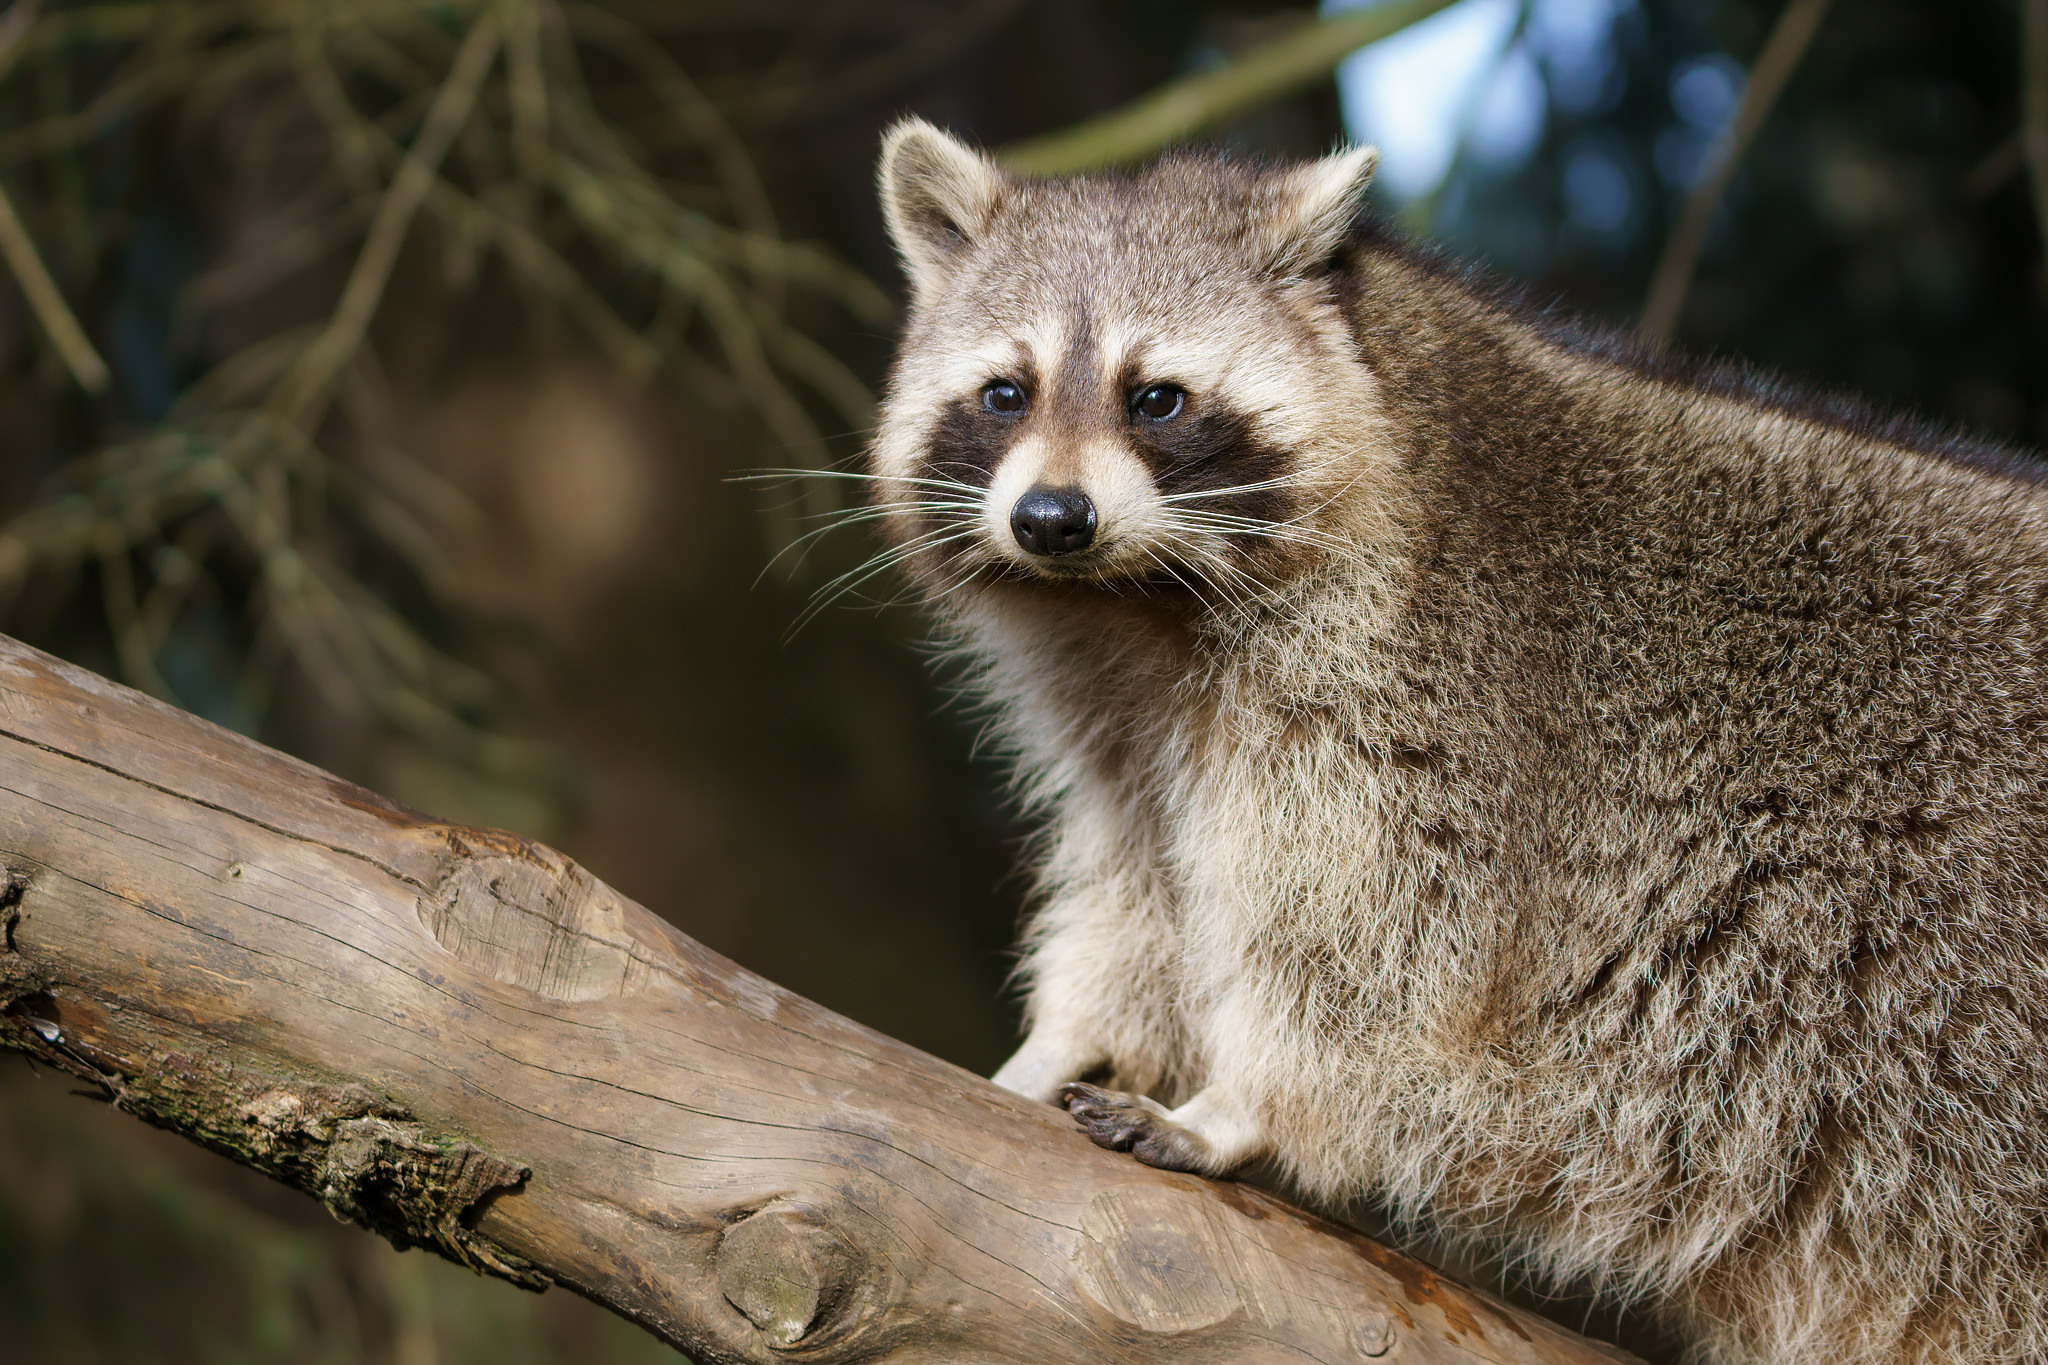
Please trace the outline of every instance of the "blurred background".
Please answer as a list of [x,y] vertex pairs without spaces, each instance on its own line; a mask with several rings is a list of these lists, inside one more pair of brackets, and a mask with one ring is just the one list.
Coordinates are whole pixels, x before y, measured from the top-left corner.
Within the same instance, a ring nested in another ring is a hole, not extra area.
[[[756,470],[852,467],[887,363],[901,292],[870,189],[880,129],[912,110],[1041,169],[1144,154],[1181,135],[1271,157],[1311,156],[1350,136],[1382,145],[1379,211],[1526,287],[1534,299],[1633,330],[1659,277],[1649,331],[2029,447],[2048,439],[2048,290],[2024,139],[2023,8],[2048,25],[2044,0],[1406,0],[1363,22],[1354,7],[1168,0],[448,0],[175,0],[97,3],[0,4],[0,629],[437,814],[543,838],[722,953],[868,1024],[984,1072],[1013,1044],[1008,948],[1020,908],[1019,839],[995,764],[886,577],[859,579],[876,546],[861,525],[827,529],[857,498],[829,480],[734,480]],[[0,1360],[56,1362],[630,1362],[681,1357],[565,1292],[533,1296],[332,1223],[315,1203],[72,1094],[71,1082],[0,1056]],[[1092,120],[1181,81],[1210,101],[1200,125],[1129,138]]]

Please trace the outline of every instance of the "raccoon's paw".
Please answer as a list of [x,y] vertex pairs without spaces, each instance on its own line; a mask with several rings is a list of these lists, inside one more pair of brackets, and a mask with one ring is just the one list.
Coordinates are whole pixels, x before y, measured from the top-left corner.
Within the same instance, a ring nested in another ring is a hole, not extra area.
[[1060,1087],[1059,1097],[1090,1140],[1107,1149],[1129,1152],[1142,1162],[1160,1169],[1217,1175],[1223,1167],[1207,1138],[1175,1121],[1164,1108],[1146,1097],[1108,1090],[1082,1082],[1070,1082]]

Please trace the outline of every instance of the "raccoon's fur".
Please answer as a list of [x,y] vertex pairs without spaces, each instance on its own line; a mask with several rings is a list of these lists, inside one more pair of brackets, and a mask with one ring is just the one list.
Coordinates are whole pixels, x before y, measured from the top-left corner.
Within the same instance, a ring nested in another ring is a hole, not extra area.
[[2044,1361],[2048,1350],[2048,498],[2031,467],[1722,374],[1679,374],[1531,315],[1356,221],[1370,152],[1275,170],[1179,155],[1135,176],[1023,181],[927,124],[894,129],[880,168],[886,214],[912,280],[913,304],[871,464],[895,552],[977,672],[1050,833],[1026,956],[1029,1039],[997,1080],[1070,1109],[1096,1139],[1154,1163],[1214,1174],[1267,1155],[1314,1197],[1375,1197],[1401,1216],[1486,1243],[1548,1280],[1655,1302],[1704,1362]]

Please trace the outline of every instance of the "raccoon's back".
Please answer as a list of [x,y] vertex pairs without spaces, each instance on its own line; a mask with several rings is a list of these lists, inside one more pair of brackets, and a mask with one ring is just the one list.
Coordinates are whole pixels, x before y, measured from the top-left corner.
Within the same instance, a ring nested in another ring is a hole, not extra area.
[[[1403,775],[1413,856],[1471,912],[1495,914],[1497,939],[1472,1042],[1544,1069],[1585,1068],[1611,1101],[1599,1123],[1609,1162],[1580,1163],[1610,1190],[1637,1188],[1636,1253],[1647,1266],[1734,1232],[1745,1245],[1846,1262],[1922,1301],[1929,1331],[1998,1359],[2048,1348],[2048,1290],[2041,1273],[2048,1171],[2048,501],[2027,477],[1717,397],[1629,384],[1560,382],[1528,380],[1543,395],[1508,438],[1425,451],[1431,512],[1399,651],[1410,749],[1431,758]],[[1777,1291],[1727,1262],[1716,1272],[1727,1296],[1711,1311],[1742,1320]]]

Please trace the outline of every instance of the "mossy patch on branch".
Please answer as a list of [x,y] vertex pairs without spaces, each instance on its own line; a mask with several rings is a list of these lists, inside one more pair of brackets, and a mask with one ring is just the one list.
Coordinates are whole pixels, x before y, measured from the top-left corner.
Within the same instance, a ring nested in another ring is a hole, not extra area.
[[104,1087],[118,1108],[197,1141],[319,1199],[337,1218],[369,1228],[399,1248],[426,1247],[476,1271],[539,1291],[550,1282],[542,1272],[474,1232],[475,1216],[496,1193],[519,1188],[531,1172],[460,1137],[431,1130],[403,1106],[355,1082],[310,1079],[287,1071],[181,1052],[167,1053],[136,1075],[111,1075],[72,1049],[55,1029],[38,1029],[16,999],[0,1019],[0,1045],[22,1050]]
[[174,1055],[157,1074],[123,1084],[121,1107],[187,1134],[315,1195],[337,1216],[375,1231],[399,1247],[426,1246],[481,1273],[500,1276],[534,1290],[549,1283],[532,1265],[499,1249],[473,1231],[474,1214],[497,1192],[520,1187],[529,1168],[492,1155],[466,1139],[431,1131],[405,1108],[355,1083],[310,1082]]

